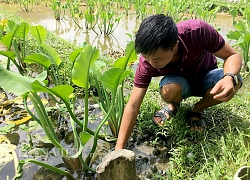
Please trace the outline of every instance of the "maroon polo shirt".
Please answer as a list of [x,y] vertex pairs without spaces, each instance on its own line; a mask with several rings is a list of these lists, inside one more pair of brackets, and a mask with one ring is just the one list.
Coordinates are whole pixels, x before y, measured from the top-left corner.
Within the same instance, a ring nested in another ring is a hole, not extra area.
[[151,66],[142,55],[139,59],[139,63],[136,70],[134,81],[134,86],[141,88],[146,88],[148,87],[152,77],[168,75],[174,74],[179,75],[186,78],[191,82],[196,81],[200,79],[204,76],[207,71],[217,68],[216,57],[212,54],[220,50],[224,46],[225,42],[223,38],[213,27],[206,23],[202,21],[198,20],[187,20],[177,24],[178,31],[179,47],[181,61],[177,63],[169,63],[164,67],[160,69],[156,69]]

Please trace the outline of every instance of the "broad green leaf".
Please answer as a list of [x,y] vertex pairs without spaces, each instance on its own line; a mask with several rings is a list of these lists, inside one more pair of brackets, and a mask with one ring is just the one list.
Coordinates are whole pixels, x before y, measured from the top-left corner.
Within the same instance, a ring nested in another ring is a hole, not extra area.
[[235,31],[231,31],[233,30],[229,31],[227,34],[227,38],[229,39],[238,40],[240,38],[241,34],[239,32]]
[[247,65],[250,69],[250,61],[249,62],[248,60]]
[[101,20],[106,20],[107,18],[107,13],[104,11],[103,11],[100,13],[100,17],[103,19]]
[[55,50],[50,46],[44,43],[40,45],[42,46],[42,47],[46,49],[47,53],[48,52],[52,59],[51,59],[53,64],[56,64],[58,66],[61,62],[61,58],[60,60],[59,56]]
[[95,20],[95,16],[91,14],[85,14],[85,17],[86,21],[90,23],[90,24],[94,22]]
[[128,57],[129,60],[128,63],[133,62],[133,61],[137,60],[137,55],[135,51],[135,45],[134,41],[130,41],[127,45],[125,51],[125,57]]
[[37,63],[45,67],[45,68],[49,68],[50,64],[51,66],[51,62],[50,60],[46,55],[42,54],[32,54],[30,55],[25,57],[24,62],[29,63]]
[[250,8],[245,8],[244,12],[243,13],[243,18],[248,22],[250,22]]
[[15,25],[17,26],[13,27],[12,31],[10,32],[6,35],[2,37],[1,42],[6,46],[8,50],[10,50],[12,43],[15,33],[18,28],[19,25]]
[[15,73],[7,70],[3,67],[0,64],[0,82],[1,86],[5,91],[14,93],[15,94],[19,96],[21,96],[28,92],[32,90],[31,83],[33,83],[36,79],[42,82],[45,79],[40,79],[44,77],[45,76],[40,76],[35,79],[29,76],[23,76],[20,74]]
[[11,51],[0,51],[0,54],[9,58],[13,60],[17,57],[16,56],[15,52]]
[[43,43],[44,43],[46,36],[46,32],[47,34],[46,30],[43,26],[39,25],[35,26],[32,26],[31,29],[31,33],[32,35],[36,40],[39,46],[40,45]]
[[39,73],[35,79],[36,80],[41,81],[39,82],[43,82],[47,81],[45,80],[47,77],[47,71],[42,72],[40,75]]
[[12,31],[14,27],[18,26],[18,24],[14,21],[8,19],[7,24],[7,29],[8,27],[7,32],[11,32]]
[[123,83],[122,82],[129,73],[129,71],[125,71],[119,68],[115,68],[111,69],[105,72],[100,78],[100,79],[105,87],[114,94],[116,93],[116,90],[119,84]]
[[89,141],[92,136],[92,135],[86,132],[82,131],[80,134],[80,139],[83,146]]
[[137,55],[134,48],[135,44],[134,46],[134,41],[131,41],[127,44],[125,52],[125,57],[120,57],[122,58],[117,59],[114,65],[115,68],[120,68],[124,70],[126,69],[126,67],[128,64],[133,62],[137,60]]
[[86,46],[84,50],[76,60],[73,67],[72,72],[72,82],[76,85],[80,87],[86,88],[90,88],[85,85],[88,84],[89,74],[90,66],[96,61],[99,56],[99,50],[96,48],[89,45],[90,46]]
[[244,38],[242,37],[240,37],[236,43],[235,42],[234,46],[241,45],[243,42],[244,44]]
[[36,82],[32,83],[32,87],[35,92],[47,92],[55,95],[59,97],[64,100],[67,100],[69,97],[72,92],[73,94],[74,88],[72,86],[68,85],[61,85],[51,88],[49,88],[45,86],[38,81],[34,81]]
[[80,53],[82,52],[84,48],[80,48],[76,50],[70,54],[69,58],[72,63],[74,63],[75,62],[77,57],[79,57]]
[[90,139],[92,136],[92,135],[86,132],[82,131],[81,133],[80,131],[80,141],[81,143],[77,153],[70,157],[75,158],[76,158],[80,156],[81,155],[85,145]]
[[235,7],[233,7],[233,9],[232,7],[230,11],[229,9],[229,14],[233,16],[234,17],[236,17],[238,14],[238,9]]
[[29,33],[30,27],[28,23],[26,22],[22,22],[19,26],[15,34],[15,37],[18,37],[22,39],[25,39],[28,33]]
[[124,67],[125,69],[127,65],[127,61],[126,57],[121,57],[117,59],[114,64],[114,68],[119,68],[124,70]]
[[104,61],[96,60],[94,64],[96,67],[101,68],[106,66],[107,65]]
[[73,93],[74,89],[72,86],[68,85],[61,85],[51,88],[51,91],[58,95],[64,99],[68,99],[71,94]]
[[246,35],[245,34],[244,41],[244,42],[249,44],[250,47],[250,33]]
[[243,34],[246,34],[247,32],[247,28],[248,26],[246,21],[244,20],[239,20],[235,26],[235,29],[238,31],[243,32]]
[[90,72],[94,73],[94,74],[97,78],[101,76],[102,73],[103,75],[103,69],[106,65],[106,63],[104,61],[96,60],[92,66],[91,65]]

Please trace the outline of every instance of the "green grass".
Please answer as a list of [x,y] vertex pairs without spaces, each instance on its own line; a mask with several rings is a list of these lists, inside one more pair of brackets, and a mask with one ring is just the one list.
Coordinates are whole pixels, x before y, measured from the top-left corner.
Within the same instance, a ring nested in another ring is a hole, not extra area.
[[[249,146],[250,134],[250,113],[249,109],[250,103],[250,94],[244,93],[247,88],[249,89],[247,83],[240,92],[229,102],[220,104],[206,109],[203,116],[205,118],[207,127],[203,132],[191,132],[188,128],[185,115],[200,98],[189,98],[183,102],[176,116],[166,123],[164,127],[156,127],[151,120],[153,113],[160,108],[162,101],[159,96],[158,90],[154,88],[156,85],[151,85],[142,105],[140,114],[138,117],[138,130],[142,131],[146,129],[150,131],[154,130],[155,137],[160,137],[164,139],[165,143],[170,150],[171,156],[167,175],[160,177],[157,175],[156,179],[185,179],[207,180],[232,179],[238,168],[245,165],[249,165],[250,145]],[[190,158],[190,152],[192,156]]]

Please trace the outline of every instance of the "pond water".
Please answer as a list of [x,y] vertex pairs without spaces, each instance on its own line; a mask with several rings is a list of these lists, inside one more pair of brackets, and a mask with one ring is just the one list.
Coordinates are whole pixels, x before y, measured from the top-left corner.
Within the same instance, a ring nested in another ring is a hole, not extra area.
[[[32,11],[26,12],[21,10],[18,4],[10,4],[0,3],[0,9],[7,10],[12,13],[13,13],[27,21],[32,23],[35,25],[39,24],[43,26],[50,31],[53,32],[64,39],[70,42],[80,46],[84,42],[95,46],[103,52],[108,51],[111,49],[118,50],[118,51],[125,48],[129,40],[130,42],[130,37],[125,34],[127,33],[132,34],[138,27],[141,20],[136,18],[136,15],[134,11],[129,11],[129,16],[125,16],[121,19],[120,23],[114,32],[113,36],[107,36],[101,35],[97,36],[93,31],[85,32],[85,30],[78,29],[75,25],[73,21],[66,19],[59,21],[55,20],[53,12],[50,7],[45,7],[41,5],[37,5],[33,7]],[[146,162],[140,163],[137,168],[137,173],[143,173],[149,170],[149,165],[155,164],[159,170],[165,170],[167,166],[168,159],[164,157],[158,157],[153,155],[154,149],[150,146],[146,144],[141,145],[136,147],[132,150],[136,153],[137,159],[140,159],[145,157],[147,158]],[[224,14],[218,14],[216,20],[212,24],[217,28],[221,28],[220,32],[227,42],[226,34],[229,30],[233,28],[232,23],[232,17]],[[6,179],[6,177],[12,178],[14,173],[14,165],[12,161],[0,170],[0,179]],[[109,144],[99,140],[97,151],[98,156],[95,158],[100,160],[102,156],[109,151],[111,147]],[[34,172],[38,171],[39,167],[34,165],[30,165],[25,167],[25,173],[23,179],[33,179]],[[62,162],[55,158],[50,157],[47,161],[49,164],[56,165]],[[27,134],[21,131],[18,131],[20,137],[19,142],[27,141]],[[25,157],[21,152],[17,150],[18,157],[21,159]],[[164,149],[161,151],[164,152]]]
[[[50,7],[46,7],[42,5],[35,5],[31,11],[27,12],[21,11],[19,4],[10,4],[0,3],[0,9],[8,10],[10,12],[15,14],[29,22],[33,23],[35,25],[39,24],[43,26],[48,30],[53,32],[64,39],[68,41],[77,45],[81,46],[84,41],[91,45],[95,46],[103,52],[112,49],[117,50],[124,49],[126,46],[128,41],[130,41],[130,37],[126,33],[133,34],[137,30],[141,21],[141,18],[136,18],[136,14],[135,11],[130,10],[128,16],[124,15],[114,32],[111,36],[97,35],[89,29],[88,34],[85,29],[78,29],[74,22],[68,18],[63,18],[65,19],[59,21],[55,20],[53,12]],[[210,23],[217,28],[221,28],[220,32],[224,38],[228,41],[226,37],[226,33],[233,28],[232,22],[232,17],[228,15],[224,14],[218,14],[214,22]]]
[[50,7],[46,7],[42,5],[36,5],[31,11],[27,12],[21,11],[19,4],[10,4],[0,3],[0,9],[8,10],[8,11],[17,15],[21,18],[36,25],[39,24],[43,26],[48,30],[53,32],[59,36],[77,45],[81,46],[83,42],[86,42],[93,45],[97,47],[102,51],[113,49],[119,50],[126,47],[128,41],[130,41],[130,37],[125,34],[127,33],[132,34],[137,27],[139,23],[139,19],[136,19],[135,12],[131,11],[129,16],[124,16],[117,28],[111,36],[97,35],[91,30],[87,33],[85,29],[80,29],[76,26],[74,22],[68,18],[59,21],[55,20],[53,12]]

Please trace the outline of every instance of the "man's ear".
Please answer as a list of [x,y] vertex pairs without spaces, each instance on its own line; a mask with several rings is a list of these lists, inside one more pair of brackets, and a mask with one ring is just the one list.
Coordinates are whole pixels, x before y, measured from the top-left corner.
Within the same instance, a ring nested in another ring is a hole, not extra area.
[[177,47],[179,42],[179,41],[178,39],[175,45],[175,47]]
[[177,40],[176,44],[175,44],[173,49],[175,52],[178,47],[179,40]]

